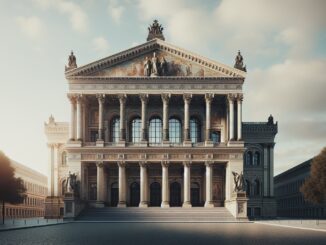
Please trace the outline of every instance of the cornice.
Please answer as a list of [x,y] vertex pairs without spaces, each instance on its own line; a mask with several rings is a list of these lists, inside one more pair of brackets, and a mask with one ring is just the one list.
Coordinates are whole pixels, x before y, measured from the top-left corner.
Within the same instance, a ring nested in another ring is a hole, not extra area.
[[246,72],[237,69],[207,58],[189,51],[173,45],[159,39],[153,39],[153,40],[129,49],[123,51],[110,56],[88,64],[74,69],[69,70],[65,72],[66,77],[68,80],[73,77],[94,74],[94,73],[121,63],[128,60],[138,57],[151,51],[157,50],[157,49],[178,57],[190,62],[196,63],[206,68],[219,73],[225,74],[226,77],[240,77],[245,78]]

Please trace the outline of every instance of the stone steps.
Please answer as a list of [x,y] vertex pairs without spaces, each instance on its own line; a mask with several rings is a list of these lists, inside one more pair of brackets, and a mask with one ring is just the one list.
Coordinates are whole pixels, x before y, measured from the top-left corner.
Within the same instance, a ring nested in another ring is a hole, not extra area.
[[120,208],[89,208],[83,211],[76,220],[79,221],[86,221],[93,222],[97,221],[110,222],[238,222],[228,210],[224,207],[208,208],[197,207],[191,208],[183,208],[179,207],[175,208],[161,208],[157,207],[141,208],[136,207]]

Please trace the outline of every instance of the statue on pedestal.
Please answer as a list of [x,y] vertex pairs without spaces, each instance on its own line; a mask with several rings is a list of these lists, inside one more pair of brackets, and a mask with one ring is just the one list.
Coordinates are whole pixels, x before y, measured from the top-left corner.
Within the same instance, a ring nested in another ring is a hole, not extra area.
[[155,38],[162,39],[160,40],[165,40],[164,36],[163,35],[163,27],[159,24],[157,20],[154,20],[152,25],[149,27],[148,28],[149,33],[148,34],[147,41],[149,41]]
[[77,68],[76,58],[72,50],[71,53],[69,57],[68,58],[68,66],[65,67],[65,69],[66,71],[74,68]]
[[239,174],[233,171],[232,172],[232,173],[234,177],[234,183],[235,187],[234,188],[234,192],[236,192],[243,191],[244,189],[244,179],[242,171],[240,174]]
[[246,66],[244,66],[243,62],[243,58],[240,52],[240,50],[239,50],[237,55],[235,59],[235,63],[234,68],[241,70],[246,72]]
[[78,187],[77,176],[74,172],[72,175],[70,171],[69,170],[69,174],[66,180],[66,192],[68,193],[72,193],[76,195],[78,194]]

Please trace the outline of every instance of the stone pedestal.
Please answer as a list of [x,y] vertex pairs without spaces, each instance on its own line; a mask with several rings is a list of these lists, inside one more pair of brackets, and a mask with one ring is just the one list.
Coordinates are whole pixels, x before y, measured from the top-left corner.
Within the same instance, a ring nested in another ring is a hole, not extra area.
[[84,204],[80,202],[80,200],[73,195],[75,194],[68,192],[70,193],[65,193],[64,198],[64,217],[62,217],[66,220],[72,220],[79,215],[79,214],[84,208]]
[[64,214],[63,209],[64,208],[63,201],[60,197],[55,197],[47,196],[44,203],[45,205],[45,213],[44,218],[49,219],[55,219],[62,218]]
[[99,147],[104,147],[104,141],[102,140],[97,140],[96,142],[96,146]]
[[247,204],[248,198],[246,197],[246,193],[243,191],[239,192],[236,192],[232,193],[231,199],[225,202],[225,204],[226,208],[230,211],[233,216],[238,219],[247,219]]

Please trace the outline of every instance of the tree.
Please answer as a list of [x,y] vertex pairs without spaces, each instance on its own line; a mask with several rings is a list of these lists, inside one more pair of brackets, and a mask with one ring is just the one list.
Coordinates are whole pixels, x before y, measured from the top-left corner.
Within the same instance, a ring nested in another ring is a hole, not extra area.
[[23,180],[20,178],[16,178],[14,175],[14,168],[10,165],[10,160],[4,153],[0,151],[0,200],[2,203],[2,222],[4,225],[5,207],[5,203],[7,202],[13,204],[15,204],[22,203],[25,198],[26,194],[25,195],[26,189],[24,186]]
[[315,204],[321,204],[325,202],[326,202],[326,147],[320,152],[321,153],[314,158],[313,158],[310,171],[310,176],[306,179],[304,183],[301,187],[300,190],[303,194],[304,195],[304,199]]

